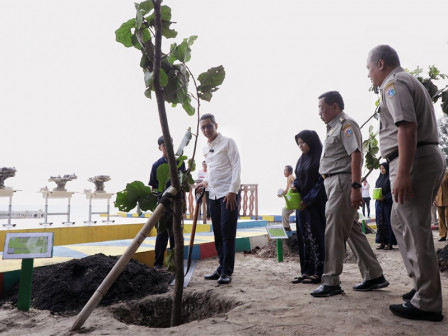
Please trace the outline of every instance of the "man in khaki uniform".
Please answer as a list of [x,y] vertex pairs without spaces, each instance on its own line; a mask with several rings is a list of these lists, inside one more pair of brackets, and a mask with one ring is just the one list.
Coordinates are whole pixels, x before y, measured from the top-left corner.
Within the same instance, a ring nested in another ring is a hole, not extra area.
[[343,112],[344,104],[342,97],[337,91],[331,91],[320,95],[319,100],[319,113],[322,119],[327,125],[327,134],[325,142],[324,152],[321,159],[319,172],[324,178],[324,184],[328,199],[326,206],[325,255],[324,270],[322,277],[321,285],[310,293],[313,297],[326,297],[342,293],[339,276],[342,272],[345,253],[345,243],[347,242],[356,257],[363,281],[352,288],[358,291],[367,291],[387,287],[389,284],[383,275],[383,271],[376,258],[358,222],[358,215],[357,210],[362,204],[361,186],[362,148],[362,139],[359,127],[356,122]]
[[439,219],[438,223],[439,229],[439,237],[440,237],[439,241],[446,241],[448,222],[448,170],[446,170],[445,175],[443,179],[439,189],[434,203],[437,207]]
[[381,155],[386,158],[390,166],[390,176],[393,198],[391,222],[408,275],[414,280],[414,288],[403,296],[404,304],[390,305],[390,309],[394,314],[408,319],[438,321],[443,320],[440,276],[431,228],[430,208],[441,182],[445,167],[445,161],[442,153],[438,146],[438,132],[432,100],[427,91],[419,81],[401,68],[399,58],[395,50],[386,45],[380,45],[370,51],[367,61],[368,74],[374,86],[379,87],[381,92],[380,117],[380,141]]

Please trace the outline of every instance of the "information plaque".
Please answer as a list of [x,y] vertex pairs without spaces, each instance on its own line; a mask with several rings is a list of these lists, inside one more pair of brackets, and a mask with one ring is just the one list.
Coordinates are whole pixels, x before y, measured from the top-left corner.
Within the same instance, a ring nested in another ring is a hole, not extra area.
[[267,231],[270,239],[288,239],[288,236],[282,224],[278,224],[273,225],[267,225],[266,228]]
[[45,258],[51,258],[53,255],[53,232],[38,232],[36,233],[6,233],[3,254],[3,259],[22,259]]

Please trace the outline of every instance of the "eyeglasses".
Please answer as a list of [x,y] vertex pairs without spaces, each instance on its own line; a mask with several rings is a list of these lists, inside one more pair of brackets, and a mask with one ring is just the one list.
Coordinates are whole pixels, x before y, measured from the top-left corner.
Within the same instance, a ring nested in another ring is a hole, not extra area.
[[205,129],[210,129],[214,127],[214,124],[212,123],[207,124],[203,125],[200,127],[203,132]]

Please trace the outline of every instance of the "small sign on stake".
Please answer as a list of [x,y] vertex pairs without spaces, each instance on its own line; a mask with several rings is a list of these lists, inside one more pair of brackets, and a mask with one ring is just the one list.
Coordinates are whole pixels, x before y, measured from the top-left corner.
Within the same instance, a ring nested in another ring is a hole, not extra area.
[[267,231],[270,239],[288,239],[288,236],[282,224],[276,224],[272,225],[267,225],[266,228]]
[[266,228],[267,231],[270,239],[275,239],[276,241],[277,262],[282,262],[283,260],[283,243],[282,239],[287,239],[289,238],[282,224],[275,224],[273,225],[267,225]]
[[53,255],[53,232],[38,232],[36,233],[6,233],[5,239],[5,243],[3,251],[3,259],[22,259],[22,266],[20,274],[20,278],[18,298],[18,310],[27,311],[30,309],[31,298],[33,263],[35,258],[51,258]]

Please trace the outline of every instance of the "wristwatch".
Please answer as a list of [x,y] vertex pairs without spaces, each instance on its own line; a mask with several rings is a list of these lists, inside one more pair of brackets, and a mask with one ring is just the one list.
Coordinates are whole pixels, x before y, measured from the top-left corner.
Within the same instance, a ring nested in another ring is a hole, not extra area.
[[352,188],[357,189],[361,188],[363,186],[359,183],[355,182],[351,184]]

